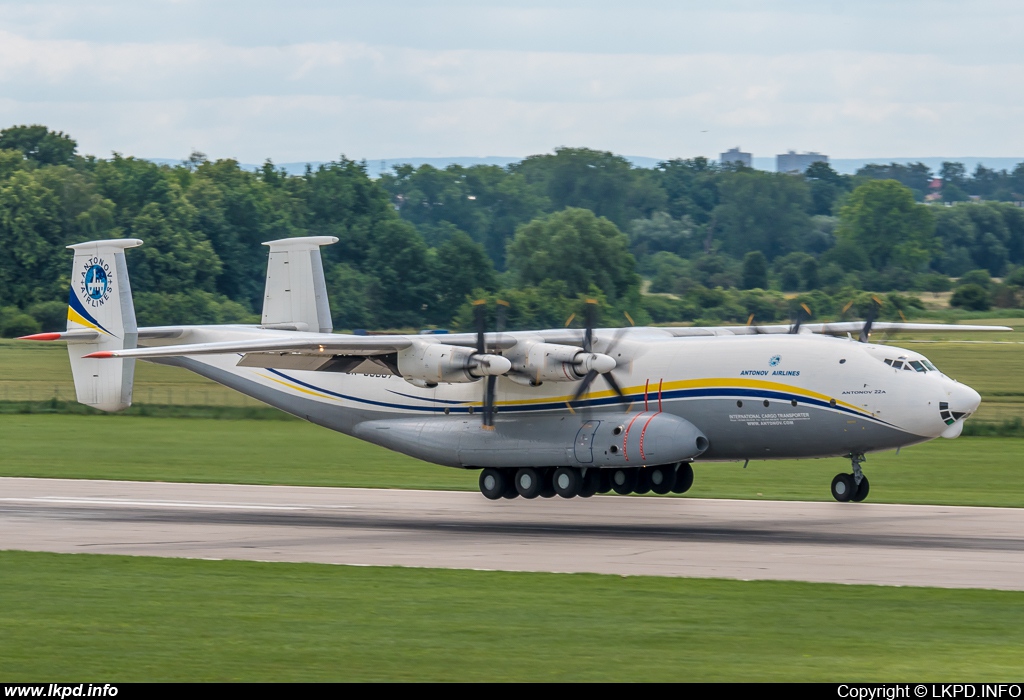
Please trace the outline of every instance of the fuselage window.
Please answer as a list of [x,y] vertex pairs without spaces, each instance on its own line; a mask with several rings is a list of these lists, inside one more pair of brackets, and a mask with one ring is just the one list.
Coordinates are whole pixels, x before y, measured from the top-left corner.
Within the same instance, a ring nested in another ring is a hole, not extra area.
[[903,367],[903,362],[898,360],[892,362],[892,366],[896,369],[902,369]]
[[926,368],[932,371],[939,371],[935,365],[928,360],[924,358],[921,362],[925,365]]
[[888,365],[892,366],[893,364],[893,360],[889,359],[885,359],[884,362]]
[[910,361],[910,366],[914,369],[919,372],[927,372],[927,368],[919,361]]

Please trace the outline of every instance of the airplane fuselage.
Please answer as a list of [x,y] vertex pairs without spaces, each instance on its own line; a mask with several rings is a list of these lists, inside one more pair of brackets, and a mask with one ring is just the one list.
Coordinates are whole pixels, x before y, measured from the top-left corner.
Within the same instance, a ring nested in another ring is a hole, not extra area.
[[[417,386],[385,371],[345,373],[240,367],[238,354],[161,359],[157,361],[184,367],[307,420],[425,460],[454,467],[587,466],[638,466],[665,461],[809,458],[864,454],[957,435],[965,418],[976,410],[981,399],[975,391],[936,370],[920,354],[900,348],[811,334],[786,334],[678,338],[638,329],[614,348],[621,362],[615,374],[626,398],[596,385],[572,410],[567,404],[579,382],[548,382],[530,387],[501,376],[496,385],[496,419],[493,431],[481,428],[482,382]],[[264,334],[267,330],[195,327],[194,341]],[[610,341],[597,336],[597,352]]]

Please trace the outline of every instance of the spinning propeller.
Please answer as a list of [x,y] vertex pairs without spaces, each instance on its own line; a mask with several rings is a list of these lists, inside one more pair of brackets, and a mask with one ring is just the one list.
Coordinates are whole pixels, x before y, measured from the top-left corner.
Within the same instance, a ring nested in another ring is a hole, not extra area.
[[[486,380],[484,384],[484,390],[482,404],[482,427],[486,430],[494,430],[495,398],[495,390],[498,374],[504,374],[512,366],[507,359],[499,355],[487,354],[486,339],[487,311],[485,298],[473,302],[477,334],[476,350],[472,357],[472,361],[479,367],[485,368]],[[498,303],[496,331],[500,334],[504,329],[509,302],[498,299]]]
[[800,328],[803,321],[812,317],[812,312],[806,303],[801,303],[796,313],[796,317],[793,322],[789,331],[789,334],[797,334],[800,332]]
[[[619,364],[610,356],[628,329],[621,328],[603,353],[594,353],[592,348],[593,342],[593,331],[596,319],[597,303],[596,299],[587,299],[587,305],[585,311],[585,328],[582,349],[585,354],[581,364],[587,368],[587,372],[583,378],[573,397],[568,403],[570,408],[587,394],[594,380],[600,375],[612,390],[621,398],[626,397],[612,374]],[[569,322],[573,319],[571,315]]]
[[869,341],[872,326],[875,320],[877,313],[883,302],[876,296],[872,295],[872,301],[874,302],[869,309],[865,323],[860,332],[858,338],[859,342],[866,343]]

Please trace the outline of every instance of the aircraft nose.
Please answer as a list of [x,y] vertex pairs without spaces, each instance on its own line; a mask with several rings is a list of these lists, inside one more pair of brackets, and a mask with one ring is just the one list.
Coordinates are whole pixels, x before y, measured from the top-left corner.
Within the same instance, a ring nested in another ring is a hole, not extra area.
[[951,388],[949,395],[949,402],[950,408],[953,412],[961,414],[972,414],[976,412],[981,402],[981,396],[977,391],[967,385],[956,383]]

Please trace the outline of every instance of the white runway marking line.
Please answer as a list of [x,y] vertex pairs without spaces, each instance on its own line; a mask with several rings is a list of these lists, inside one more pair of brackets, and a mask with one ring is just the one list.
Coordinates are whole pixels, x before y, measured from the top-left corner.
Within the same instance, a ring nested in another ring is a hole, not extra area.
[[0,502],[5,502],[49,504],[94,505],[113,505],[159,507],[182,508],[214,508],[221,509],[298,511],[318,509],[341,509],[352,508],[352,506],[327,505],[314,507],[306,506],[273,505],[263,504],[234,504],[211,502],[153,501],[118,499],[56,497],[44,496],[24,498],[0,498]]

